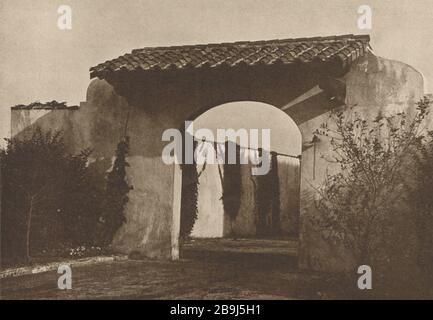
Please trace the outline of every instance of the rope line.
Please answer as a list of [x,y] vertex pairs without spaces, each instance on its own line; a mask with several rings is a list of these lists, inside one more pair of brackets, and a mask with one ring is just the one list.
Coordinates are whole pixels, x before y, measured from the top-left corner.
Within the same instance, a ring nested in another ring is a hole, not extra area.
[[[268,152],[271,154],[275,154],[278,156],[289,157],[287,158],[301,159],[302,157],[302,155],[292,155],[278,152],[272,151]],[[225,145],[225,143],[223,142],[211,141],[201,140],[194,137],[194,141],[203,143],[204,142],[221,145]],[[264,149],[258,148],[259,149],[247,147],[237,145],[241,149],[247,150],[260,151]],[[218,151],[214,146],[215,151],[218,152]]]

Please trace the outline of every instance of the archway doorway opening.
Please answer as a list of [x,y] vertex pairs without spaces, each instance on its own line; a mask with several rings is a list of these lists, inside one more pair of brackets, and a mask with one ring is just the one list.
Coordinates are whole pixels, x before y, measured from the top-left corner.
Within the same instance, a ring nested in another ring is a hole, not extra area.
[[[296,247],[298,234],[300,193],[300,167],[302,147],[302,138],[298,126],[286,113],[271,105],[259,102],[243,101],[227,103],[213,107],[196,118],[186,130],[185,135],[192,135],[194,142],[194,153],[196,162],[192,165],[182,165],[181,230],[181,256],[185,257],[192,253],[211,251],[238,253],[255,248],[255,254],[264,251],[271,251],[290,254]],[[228,152],[235,150],[235,163],[230,162]],[[268,171],[262,164],[269,161]],[[261,172],[254,172],[258,167],[262,168]],[[217,160],[222,151],[223,155],[219,158],[223,163]],[[269,132],[269,143],[265,138]],[[215,156],[215,162],[208,161]]]

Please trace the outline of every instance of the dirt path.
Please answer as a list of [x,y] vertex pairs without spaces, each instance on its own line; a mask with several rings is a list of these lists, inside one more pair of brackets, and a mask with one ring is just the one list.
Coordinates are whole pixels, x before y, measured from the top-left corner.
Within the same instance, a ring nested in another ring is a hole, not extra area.
[[281,246],[277,244],[275,252],[260,252],[258,244],[243,251],[244,243],[236,249],[232,242],[222,244],[223,250],[206,250],[207,245],[214,247],[215,243],[211,241],[205,243],[201,242],[184,250],[183,259],[178,261],[132,260],[111,262],[72,268],[72,290],[62,291],[57,288],[57,280],[59,276],[55,270],[44,273],[0,280],[0,293],[2,299],[102,299],[106,298],[135,299],[284,299],[317,298],[317,276],[310,274],[297,272],[292,255],[281,255]]

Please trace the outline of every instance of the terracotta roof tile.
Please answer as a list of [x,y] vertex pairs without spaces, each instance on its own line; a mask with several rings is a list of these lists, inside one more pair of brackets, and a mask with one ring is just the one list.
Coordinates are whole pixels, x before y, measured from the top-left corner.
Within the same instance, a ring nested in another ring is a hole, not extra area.
[[10,108],[13,110],[62,110],[66,109],[71,110],[75,110],[79,108],[78,106],[68,106],[67,107],[66,102],[58,102],[54,100],[53,101],[44,103],[38,102],[34,102],[27,105],[20,104],[14,106]]
[[296,62],[308,63],[317,60],[324,62],[338,59],[343,65],[347,65],[365,54],[370,40],[369,35],[345,35],[339,36],[292,39],[261,41],[213,44],[147,48],[133,50],[132,52],[100,64],[90,69],[91,78],[95,77],[104,78],[115,72],[123,70],[130,71],[143,70],[141,71],[182,69],[191,68],[212,68],[223,66],[233,67],[240,65],[252,66],[259,64],[271,65],[276,64],[290,64]]

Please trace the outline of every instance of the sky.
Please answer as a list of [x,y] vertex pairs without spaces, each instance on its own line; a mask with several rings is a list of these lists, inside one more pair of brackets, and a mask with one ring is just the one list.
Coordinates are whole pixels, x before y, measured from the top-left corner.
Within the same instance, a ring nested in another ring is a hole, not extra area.
[[[227,137],[218,140],[218,129],[229,128],[235,130],[246,129],[248,132],[248,139],[244,141],[232,137],[228,139],[239,144],[242,147],[247,148],[251,147],[251,134],[255,134],[248,129],[257,129],[257,140],[258,146],[252,148],[262,147],[267,150],[274,151],[287,155],[298,156],[302,153],[302,138],[300,130],[294,121],[284,112],[270,105],[260,102],[244,101],[228,103],[212,108],[201,115],[193,121],[193,130],[196,137],[200,142],[203,138],[198,130],[203,128],[212,131],[213,138],[208,141],[225,142]],[[262,138],[264,134],[264,129],[269,129],[269,146],[267,147],[262,142]],[[246,115],[254,115],[246,121],[239,121],[239,119],[245,119]],[[223,122],[225,128],[220,128]]]
[[[0,0],[0,136],[7,136],[10,129],[10,106],[38,101],[65,101],[72,106],[84,100],[89,81],[89,68],[140,47],[227,42],[245,40],[262,40],[349,34],[370,34],[373,50],[379,56],[402,61],[411,65],[424,74],[427,83],[425,92],[433,92],[432,36],[433,24],[433,0],[266,0],[75,0]],[[368,4],[373,10],[373,30],[359,30],[357,26],[358,6]],[[59,5],[69,5],[72,10],[72,30],[58,30],[57,21],[59,16],[57,12]]]

